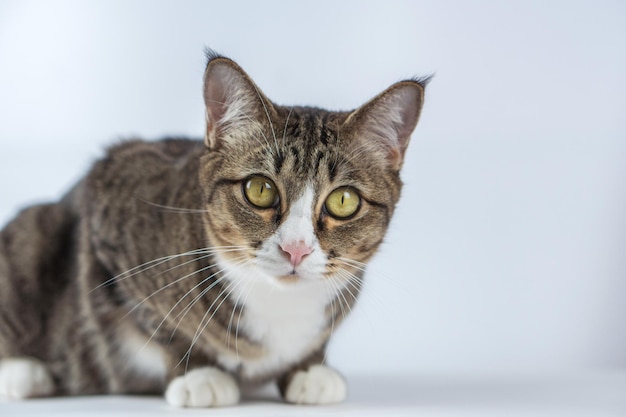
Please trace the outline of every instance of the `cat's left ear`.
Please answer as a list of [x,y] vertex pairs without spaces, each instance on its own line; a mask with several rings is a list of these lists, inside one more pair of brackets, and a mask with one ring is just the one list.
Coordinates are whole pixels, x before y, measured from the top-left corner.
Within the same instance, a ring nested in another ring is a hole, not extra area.
[[408,80],[396,83],[361,107],[350,114],[344,124],[343,129],[352,132],[352,140],[356,147],[361,149],[365,148],[384,157],[390,165],[392,170],[400,170],[411,135],[417,124],[423,104],[425,87],[430,79]]

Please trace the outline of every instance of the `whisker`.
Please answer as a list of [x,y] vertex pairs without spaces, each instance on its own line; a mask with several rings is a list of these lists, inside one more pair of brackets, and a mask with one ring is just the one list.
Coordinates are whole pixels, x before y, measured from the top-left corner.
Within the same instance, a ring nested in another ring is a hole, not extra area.
[[[347,284],[350,286],[358,293],[363,289],[363,282],[362,278],[344,269],[339,269],[335,273],[345,279]],[[348,286],[346,286],[346,289],[355,300],[356,302],[356,295],[352,294]]]
[[[231,281],[220,293],[208,308],[199,324],[190,346],[176,366],[178,366],[184,361],[185,357],[187,358],[185,372],[188,371],[187,370],[193,347],[213,318],[225,301],[229,298],[231,293],[242,283],[239,281]],[[223,299],[215,309],[204,325],[203,324],[211,309],[220,298],[224,295]],[[239,265],[244,265],[252,261],[250,258],[244,261],[239,263]]]
[[[258,131],[265,141],[264,145],[256,136],[252,135],[262,147],[266,147],[264,146],[267,145],[267,147],[271,149],[271,145],[269,141],[269,140],[261,127],[256,126],[256,123],[255,125],[257,131]],[[250,120],[253,124],[257,122],[249,116],[248,115],[244,115],[245,118],[249,120]]]
[[284,125],[283,139],[283,143],[286,139],[286,134],[289,120],[291,115],[294,108],[293,105],[290,109],[290,110],[286,119],[285,126]]
[[[255,280],[250,280],[249,283],[243,290],[246,294],[243,301],[241,308],[242,313],[244,308],[247,301],[248,297],[253,290],[254,286],[257,281]],[[238,343],[238,339],[240,322],[242,314],[240,313],[239,317],[238,318],[235,333],[235,348],[237,360],[239,361]],[[249,290],[246,292],[246,290],[249,285]]]
[[[172,333],[170,337],[170,342],[184,318],[197,302],[213,288],[222,281],[227,278],[228,274],[220,277],[211,284],[204,289],[197,295],[193,298],[187,306],[172,319],[175,320],[180,318]],[[221,269],[211,276],[223,273],[227,268]],[[240,265],[240,264],[245,261],[239,260],[243,258],[236,258],[237,262],[236,265]],[[212,304],[209,309],[214,305]],[[219,297],[221,294],[217,296]]]
[[[170,335],[169,342],[171,342],[180,325],[185,317],[197,302],[204,296],[213,288],[225,279],[226,277],[222,276],[217,278],[214,282],[209,285],[204,289],[190,301],[188,305],[184,307],[182,311],[177,314],[172,320],[179,319],[171,334]],[[213,275],[209,277],[209,279],[214,276]],[[218,271],[222,272],[223,270]]]
[[[366,272],[365,263],[347,258],[338,257],[333,259],[351,268],[357,269],[362,272]],[[389,286],[401,291],[408,291],[407,288],[400,285],[397,281],[392,279],[388,276],[376,270],[375,276],[379,278],[384,279]],[[370,274],[373,272],[370,268],[366,270]]]
[[338,301],[339,305],[342,315],[343,319],[345,319],[347,315],[344,305],[341,299],[342,298],[346,303],[347,305],[347,301],[343,295],[343,294],[340,288],[336,282],[334,276],[330,276],[332,277],[329,277],[328,281],[334,290],[335,295],[335,299]]
[[[91,290],[90,293],[102,287],[107,286],[111,284],[116,280],[120,280],[126,275],[130,277],[167,262],[173,259],[184,256],[190,256],[205,253],[205,249],[197,249],[199,250],[191,251],[175,255],[172,255],[152,260],[132,268],[109,279],[100,284]],[[148,267],[147,266],[151,264],[155,264]],[[142,270],[140,269],[145,267],[147,267]]]
[[270,129],[272,133],[274,140],[275,145],[276,147],[277,155],[281,154],[280,153],[276,136],[272,121],[270,117],[269,112],[265,103],[257,87],[253,84],[255,90],[257,95],[263,106],[263,108],[270,126]]
[[348,293],[352,296],[353,300],[356,300],[356,297],[354,296],[346,285],[340,285],[343,283],[339,282],[337,277],[333,277],[333,279],[338,281],[337,285],[338,285],[340,293],[341,296],[346,305],[348,313],[352,313],[352,303],[350,303],[347,299],[345,293],[344,295],[344,290],[348,291]]
[[167,270],[158,273],[153,277],[159,276],[163,274],[186,265],[212,256],[216,254],[216,253],[220,253],[239,252],[247,250],[248,248],[244,246],[240,246],[235,249],[226,249],[212,252],[206,255],[192,259],[183,263],[167,269]]
[[[201,327],[204,321],[210,312],[212,308],[219,300],[231,287],[235,282],[229,282],[227,286],[223,288],[207,309],[199,323],[197,327],[191,342],[189,348],[183,355],[175,367],[179,366],[184,362],[186,362],[186,366],[185,371],[186,373],[192,349],[199,336]],[[218,310],[216,309],[213,314]],[[225,278],[224,276],[220,278]]]
[[[244,118],[252,122],[256,127],[257,121],[255,120],[247,114],[242,111],[244,110],[238,109],[233,110],[231,106],[228,111],[234,111],[234,114]],[[266,145],[271,149],[271,146],[267,137],[261,128],[257,128],[260,133],[264,139],[266,143],[264,145],[256,136],[252,135],[262,147]],[[218,104],[222,104],[224,105],[228,103],[215,100],[210,100],[208,101]]]
[[194,275],[214,267],[218,264],[214,264],[201,268],[201,269],[185,275],[161,287],[146,297],[138,303],[123,316],[120,320],[124,319],[132,313],[149,299],[155,295],[176,284],[183,280],[188,278]]
[[[227,329],[227,348],[230,348],[230,338],[234,316],[236,310],[240,299],[251,281],[250,280],[239,294],[233,305],[233,308],[230,317]],[[241,316],[241,313],[239,316],[238,323]],[[237,341],[235,338],[235,342],[237,345]],[[237,346],[236,349],[237,351]]]
[[193,209],[177,207],[165,205],[160,204],[152,202],[143,198],[139,196],[134,196],[139,200],[146,204],[172,212],[177,213],[206,213],[210,210],[202,209]]
[[334,259],[336,259],[344,262],[347,263],[362,267],[361,271],[362,270],[364,271],[367,265],[366,263],[355,260],[349,258],[339,257],[338,257]]
[[[337,274],[347,281],[346,290],[356,303],[356,295],[350,289],[351,286],[358,295],[363,288],[363,282],[361,278],[345,270],[339,270]],[[377,309],[383,310],[386,305],[381,302],[379,298],[374,296],[370,300],[374,302]],[[362,309],[368,321],[371,325],[372,321],[369,313],[367,309]],[[374,329],[374,326],[371,327]]]
[[[353,286],[353,287],[357,292],[361,290],[358,288],[353,284],[351,277],[352,278],[355,276],[344,270],[339,270],[338,273],[341,274],[348,274],[350,275],[345,275],[342,277],[347,278],[347,283]],[[353,299],[354,302],[356,302],[357,298],[354,294],[350,289],[348,285],[344,285],[346,286],[342,287],[346,290]]]
[[120,320],[125,318],[132,313],[140,306],[155,295],[172,286],[181,281],[201,272],[205,271],[219,265],[216,263],[207,266],[195,271],[185,275],[184,276],[173,281],[158,289],[138,303],[121,318]]
[[161,265],[167,262],[180,257],[199,255],[203,254],[216,253],[223,249],[227,249],[246,248],[243,246],[224,246],[222,247],[204,248],[167,256],[155,259],[134,267],[113,277],[108,279],[91,290],[90,293],[102,287],[110,285],[115,282],[128,278],[146,271],[150,269]]
[[[216,276],[224,270],[222,269],[214,273],[203,279],[197,284],[184,294],[172,307],[160,322],[144,346],[145,348],[156,334],[165,322],[169,316],[182,301],[196,289],[212,278]],[[209,288],[202,291],[207,291],[218,283],[220,280],[218,279],[208,287]],[[245,255],[240,257],[234,259],[245,259]],[[172,341],[173,333],[169,340]],[[173,318],[175,320],[178,316]],[[177,324],[176,328],[179,326]],[[180,324],[180,320],[178,323]]]
[[[185,353],[181,359],[181,361],[175,366],[179,366],[186,357],[185,373],[187,372],[189,363],[191,356],[192,350],[196,343],[199,339],[201,335],[208,326],[212,319],[219,310],[223,304],[229,297],[235,289],[240,283],[233,281],[219,294],[211,305],[212,307],[223,295],[223,298],[217,306],[207,321],[206,318],[211,311],[211,307],[209,307],[200,322],[192,340],[189,349]],[[203,322],[206,320],[206,323]]]
[[[357,291],[362,290],[364,283],[362,278],[344,269],[341,269],[336,272],[347,280],[348,284],[353,287]],[[386,303],[379,297],[374,293],[373,293],[367,298],[374,303],[377,309],[384,310],[391,314],[395,313],[389,309],[389,304]],[[364,309],[365,314],[369,316],[366,309]]]
[[[330,284],[325,280],[323,281],[325,290],[327,293],[330,300],[329,304],[331,312],[331,328],[330,332],[331,336],[334,332],[335,322],[335,316],[336,314],[334,302],[335,298],[335,294],[333,294],[332,288]],[[322,364],[326,364],[327,360],[328,350],[324,348],[324,355],[322,359]]]
[[351,150],[352,151],[348,154],[343,155],[342,160],[345,164],[349,164],[356,160],[360,159],[360,158],[363,154],[368,153],[372,148],[370,144],[366,143],[362,144],[355,149]]

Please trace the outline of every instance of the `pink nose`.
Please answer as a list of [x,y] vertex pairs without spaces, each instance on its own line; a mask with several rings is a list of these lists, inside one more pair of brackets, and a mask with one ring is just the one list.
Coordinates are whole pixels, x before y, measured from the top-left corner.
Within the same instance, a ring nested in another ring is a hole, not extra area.
[[314,249],[307,245],[302,241],[299,242],[294,242],[287,244],[281,244],[280,247],[282,251],[290,257],[290,263],[294,268],[298,266],[302,261],[304,257],[310,254]]

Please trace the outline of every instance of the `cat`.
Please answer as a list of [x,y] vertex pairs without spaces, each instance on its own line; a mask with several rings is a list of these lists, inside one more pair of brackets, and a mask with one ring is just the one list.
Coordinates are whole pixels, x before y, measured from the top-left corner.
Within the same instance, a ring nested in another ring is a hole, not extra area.
[[114,145],[59,202],[24,208],[0,233],[0,395],[15,398],[73,395],[159,393],[172,405],[184,407],[232,406],[240,401],[241,388],[274,381],[286,403],[331,405],[347,398],[346,380],[326,363],[325,350],[329,338],[358,298],[367,264],[382,242],[401,192],[400,172],[409,140],[420,115],[427,78],[397,82],[355,111],[335,112],[309,107],[284,107],[271,102],[234,61],[209,51],[203,86],[206,115],[205,141],[173,137],[154,142],[132,140]]

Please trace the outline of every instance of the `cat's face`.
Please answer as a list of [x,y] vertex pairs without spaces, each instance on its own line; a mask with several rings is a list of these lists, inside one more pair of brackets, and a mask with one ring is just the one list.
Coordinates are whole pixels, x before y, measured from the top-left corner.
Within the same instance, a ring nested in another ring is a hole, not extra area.
[[362,274],[366,263],[376,251],[383,239],[400,193],[401,183],[398,174],[410,135],[417,122],[422,102],[423,85],[415,81],[400,82],[354,112],[330,112],[318,109],[280,107],[269,101],[238,66],[229,60],[218,58],[209,63],[205,77],[205,98],[208,124],[206,142],[209,150],[203,161],[200,175],[207,207],[205,227],[213,245],[224,247],[218,256],[222,268],[239,276],[249,275],[287,287],[321,285],[330,280],[336,285],[344,285]]

